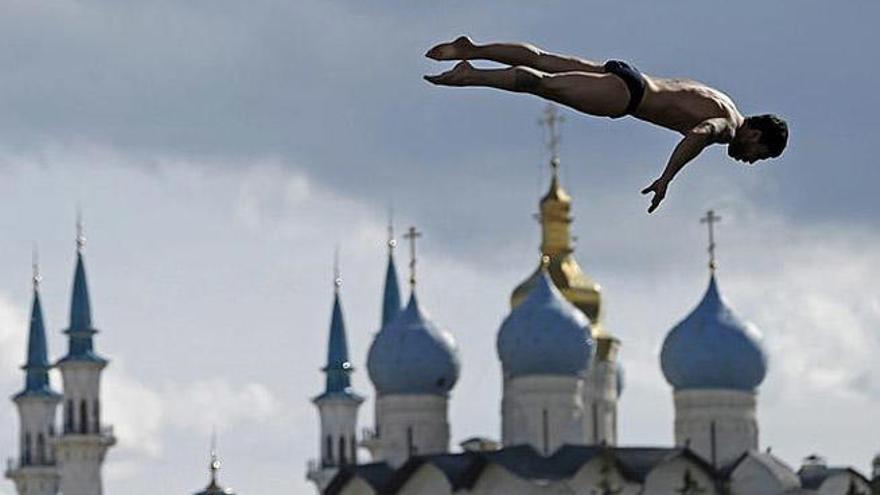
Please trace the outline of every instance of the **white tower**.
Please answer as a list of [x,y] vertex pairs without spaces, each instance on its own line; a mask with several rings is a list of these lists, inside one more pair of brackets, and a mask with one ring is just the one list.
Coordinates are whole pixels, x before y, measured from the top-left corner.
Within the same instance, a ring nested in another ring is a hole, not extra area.
[[34,268],[33,301],[29,333],[27,360],[23,368],[26,373],[25,388],[12,398],[18,409],[20,422],[19,453],[17,461],[11,461],[5,476],[14,481],[19,495],[55,495],[58,491],[58,472],[55,460],[53,441],[55,434],[54,426],[57,405],[62,397],[50,387],[48,371],[50,367],[47,357],[47,343],[39,293],[39,275],[35,261]]
[[523,301],[513,309],[501,326],[497,339],[497,349],[503,368],[502,439],[504,446],[528,444],[544,455],[549,455],[564,444],[584,444],[586,439],[584,430],[583,377],[592,355],[592,342],[589,331],[589,321],[583,313],[566,300],[553,284],[547,272],[542,272]]
[[675,422],[675,438],[678,445],[687,446],[717,468],[737,459],[744,452],[758,448],[758,424],[756,415],[757,389],[766,375],[767,359],[760,342],[760,334],[754,326],[740,319],[728,306],[718,291],[715,273],[713,224],[720,219],[711,210],[703,221],[709,225],[710,279],[709,286],[699,305],[666,336],[661,353],[661,363],[665,377],[674,388]]
[[393,466],[399,466],[412,455],[448,452],[449,445],[448,396],[459,376],[460,366],[456,345],[451,334],[438,328],[421,310],[415,292],[415,241],[421,234],[411,227],[406,237],[411,241],[411,296],[407,307],[380,330],[370,348],[367,365],[370,377],[377,391],[375,415],[377,425],[363,444],[369,449],[375,461],[384,461]]
[[585,378],[584,389],[585,426],[586,442],[592,445],[617,445],[617,406],[622,388],[622,372],[617,358],[620,345],[619,340],[612,336],[605,334],[601,334],[596,337],[596,354],[589,367]]
[[107,449],[116,443],[111,428],[103,426],[101,420],[100,384],[101,372],[109,362],[94,352],[93,337],[97,331],[92,325],[89,296],[82,254],[84,242],[80,225],[77,241],[77,260],[70,311],[70,326],[65,332],[69,340],[68,353],[55,364],[62,373],[64,400],[63,404],[62,433],[56,443],[56,453],[59,466],[61,492],[65,495],[102,495],[101,469]]
[[327,364],[322,370],[326,375],[325,391],[312,400],[319,410],[321,429],[319,440],[320,459],[309,462],[307,477],[317,485],[319,492],[323,492],[340,467],[349,464],[357,464],[357,417],[359,408],[364,399],[351,389],[350,374],[353,370],[349,357],[345,327],[340,301],[339,290],[341,283],[337,264],[334,280],[334,298],[327,355]]

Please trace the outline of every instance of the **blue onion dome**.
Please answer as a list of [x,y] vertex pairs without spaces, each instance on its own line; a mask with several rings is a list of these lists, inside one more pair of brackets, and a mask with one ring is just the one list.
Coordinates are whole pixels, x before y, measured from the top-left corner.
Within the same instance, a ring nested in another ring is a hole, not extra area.
[[512,310],[501,325],[497,338],[497,349],[505,376],[512,377],[531,375],[552,375],[575,376],[583,374],[592,356],[593,342],[590,337],[589,320],[581,311],[565,299],[550,279],[546,270],[542,270],[534,285],[521,304]]
[[460,364],[457,347],[453,336],[448,332],[441,329],[424,314],[420,308],[416,295],[413,293],[406,308],[380,330],[372,343],[368,354],[367,367],[370,378],[379,395],[406,394],[429,394],[445,396],[453,388],[459,376]]
[[713,274],[706,292],[698,306],[667,335],[661,351],[661,366],[666,379],[676,390],[699,389],[721,389],[753,392],[764,380],[767,369],[767,357],[761,345],[761,334],[754,325],[739,318],[727,305],[718,290],[716,279]]

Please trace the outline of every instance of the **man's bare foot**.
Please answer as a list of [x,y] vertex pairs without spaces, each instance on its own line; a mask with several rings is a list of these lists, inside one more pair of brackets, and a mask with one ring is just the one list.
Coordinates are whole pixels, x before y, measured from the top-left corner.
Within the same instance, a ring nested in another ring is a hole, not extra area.
[[470,57],[471,52],[475,45],[469,37],[465,36],[461,36],[451,42],[439,44],[430,49],[425,56],[434,60],[442,61],[447,60],[466,60]]
[[438,75],[428,75],[424,76],[425,80],[437,85],[454,86],[463,86],[467,85],[467,77],[473,72],[473,67],[466,61],[461,61],[450,70]]

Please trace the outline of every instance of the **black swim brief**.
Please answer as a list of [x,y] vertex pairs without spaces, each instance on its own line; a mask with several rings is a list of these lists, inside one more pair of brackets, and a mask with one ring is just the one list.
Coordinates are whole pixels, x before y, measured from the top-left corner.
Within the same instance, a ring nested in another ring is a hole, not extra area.
[[644,96],[646,88],[646,80],[640,71],[626,62],[615,60],[610,60],[605,63],[603,67],[606,73],[614,74],[622,80],[626,85],[630,93],[630,99],[625,111],[621,114],[613,117],[618,118],[630,114],[636,111]]

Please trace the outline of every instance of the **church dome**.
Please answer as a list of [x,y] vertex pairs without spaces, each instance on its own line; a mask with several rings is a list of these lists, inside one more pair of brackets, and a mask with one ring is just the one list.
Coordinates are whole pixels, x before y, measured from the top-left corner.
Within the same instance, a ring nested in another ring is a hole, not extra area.
[[589,320],[581,311],[565,299],[555,286],[546,272],[542,270],[532,289],[521,303],[513,309],[502,324],[497,337],[497,349],[505,375],[509,377],[532,375],[578,375],[584,372],[591,357],[593,345],[589,331]]
[[767,357],[761,345],[761,335],[755,326],[741,319],[727,306],[718,289],[716,280],[713,274],[708,288],[700,303],[688,316],[674,327],[665,339],[661,353],[661,366],[666,379],[676,390],[699,389],[723,389],[745,391],[754,391],[764,380],[767,368]]
[[370,347],[367,363],[368,373],[379,395],[404,394],[424,394],[445,395],[454,387],[459,375],[460,365],[456,343],[450,333],[440,329],[421,311],[415,294],[413,294],[406,308],[379,331]]

